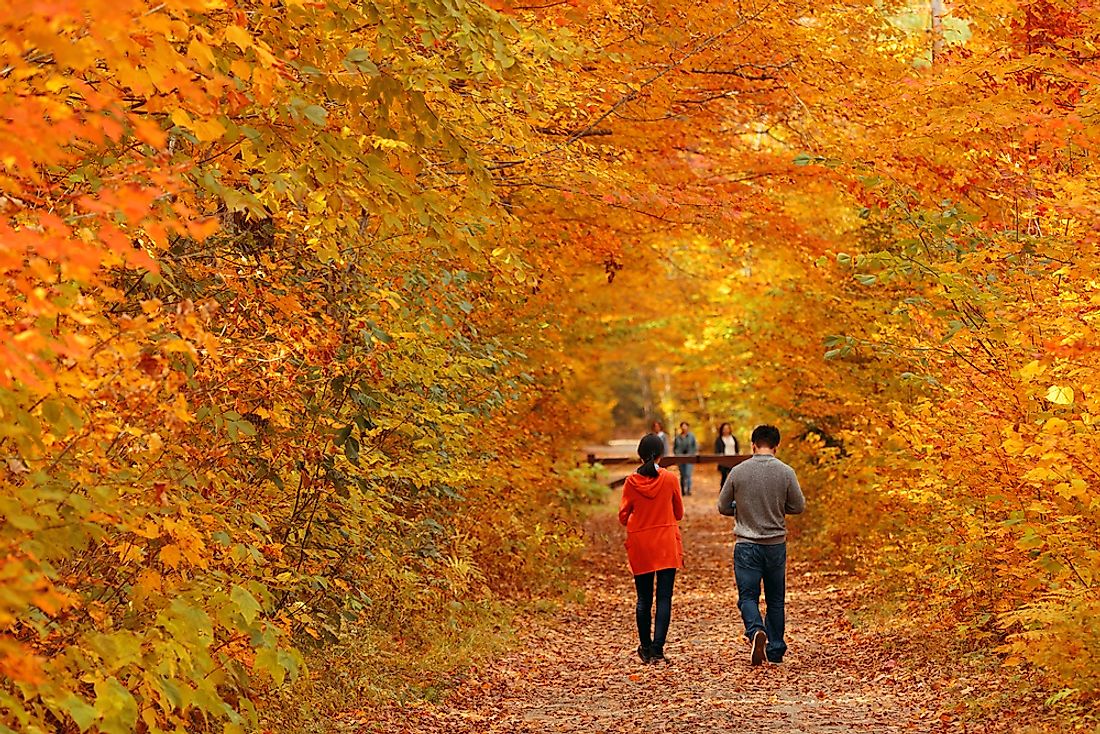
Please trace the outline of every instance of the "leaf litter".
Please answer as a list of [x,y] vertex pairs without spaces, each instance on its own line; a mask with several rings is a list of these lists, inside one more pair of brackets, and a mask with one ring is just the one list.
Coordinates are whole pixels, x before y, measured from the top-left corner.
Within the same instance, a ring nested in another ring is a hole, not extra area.
[[516,648],[481,669],[472,669],[441,703],[420,702],[372,710],[358,720],[360,734],[596,734],[752,732],[794,734],[838,734],[849,732],[955,734],[1052,731],[1049,716],[1034,699],[1022,700],[1010,710],[991,711],[972,706],[969,695],[1003,685],[998,675],[958,667],[946,640],[939,655],[936,642],[915,634],[901,641],[869,629],[854,629],[845,611],[858,604],[858,581],[801,559],[797,539],[792,539],[787,579],[787,654],[782,665],[750,666],[733,580],[731,523],[713,510],[718,483],[700,476],[693,496],[685,498],[685,567],[677,576],[666,664],[645,665],[636,657],[633,586],[622,545],[622,532],[611,512],[595,513],[586,529],[584,602],[520,619]]

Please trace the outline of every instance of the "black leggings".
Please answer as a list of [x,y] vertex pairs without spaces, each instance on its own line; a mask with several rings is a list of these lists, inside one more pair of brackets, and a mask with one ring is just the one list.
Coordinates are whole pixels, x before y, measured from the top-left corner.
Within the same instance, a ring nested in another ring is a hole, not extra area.
[[[673,590],[676,569],[665,569],[634,576],[637,595],[636,618],[640,643],[645,646],[657,651],[663,651],[671,618],[671,610]],[[650,635],[651,616],[653,604],[655,576],[656,578],[656,614],[652,639]]]

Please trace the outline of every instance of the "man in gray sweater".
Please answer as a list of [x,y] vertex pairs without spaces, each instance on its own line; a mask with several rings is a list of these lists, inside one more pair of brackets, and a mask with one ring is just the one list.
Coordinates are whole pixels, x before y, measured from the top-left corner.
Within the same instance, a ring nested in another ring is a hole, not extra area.
[[[787,647],[784,641],[785,613],[786,515],[803,513],[805,501],[794,470],[774,456],[780,442],[780,431],[772,425],[759,425],[751,434],[753,457],[730,470],[720,492],[717,508],[722,515],[735,517],[734,571],[738,589],[738,605],[745,627],[745,635],[752,644],[751,665],[760,665],[766,657],[771,663],[780,663]],[[762,581],[767,608],[765,621],[761,616],[759,602]]]

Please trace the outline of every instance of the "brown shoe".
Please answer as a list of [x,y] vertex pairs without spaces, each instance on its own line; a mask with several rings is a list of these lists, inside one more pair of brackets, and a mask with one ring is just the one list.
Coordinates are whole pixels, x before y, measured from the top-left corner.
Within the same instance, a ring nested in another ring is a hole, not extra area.
[[760,630],[755,633],[752,639],[751,666],[758,666],[762,664],[766,656],[766,650],[767,638],[764,631]]

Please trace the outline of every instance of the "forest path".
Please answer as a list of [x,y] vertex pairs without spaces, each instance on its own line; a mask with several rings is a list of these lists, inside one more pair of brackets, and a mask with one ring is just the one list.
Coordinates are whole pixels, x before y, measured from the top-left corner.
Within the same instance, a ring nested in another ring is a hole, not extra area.
[[585,602],[530,619],[521,626],[520,645],[459,686],[444,704],[404,709],[399,719],[373,723],[406,731],[458,734],[595,734],[755,732],[774,734],[810,734],[992,731],[986,726],[965,725],[947,706],[956,700],[960,683],[951,664],[915,665],[913,657],[885,652],[882,638],[857,638],[846,618],[850,592],[838,584],[838,573],[802,561],[797,539],[792,540],[788,572],[787,623],[788,652],[782,665],[750,666],[733,584],[731,521],[716,514],[717,469],[697,466],[695,494],[687,498],[683,532],[687,567],[677,576],[666,664],[643,665],[635,655],[634,592],[622,544],[622,532],[610,507],[620,494],[614,490],[607,507],[594,514],[587,527]]

